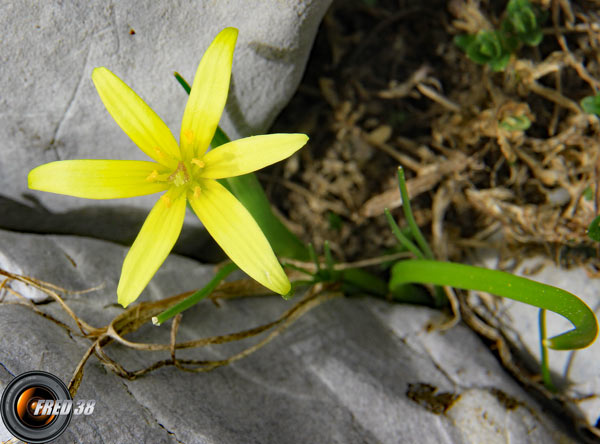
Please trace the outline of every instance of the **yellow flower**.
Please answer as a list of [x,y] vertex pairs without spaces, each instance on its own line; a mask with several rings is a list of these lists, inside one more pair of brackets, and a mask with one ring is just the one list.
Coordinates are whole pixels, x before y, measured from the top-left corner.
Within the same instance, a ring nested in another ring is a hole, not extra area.
[[286,158],[306,144],[308,137],[303,134],[275,134],[250,137],[233,141],[207,152],[225,105],[230,82],[233,53],[238,31],[228,27],[217,35],[200,62],[183,116],[179,145],[163,121],[136,93],[105,67],[95,68],[92,79],[105,106],[115,120],[136,145],[154,161],[109,160],[70,160],[53,162],[39,166],[28,174],[29,187],[33,189],[85,198],[98,199],[124,198],[166,191],[152,209],[124,261],[117,292],[119,303],[125,306],[136,300],[168,255],[180,234],[188,201],[207,230],[231,259],[247,274],[272,291],[282,294],[289,293],[290,284],[265,236],[246,208],[216,180],[249,173]]

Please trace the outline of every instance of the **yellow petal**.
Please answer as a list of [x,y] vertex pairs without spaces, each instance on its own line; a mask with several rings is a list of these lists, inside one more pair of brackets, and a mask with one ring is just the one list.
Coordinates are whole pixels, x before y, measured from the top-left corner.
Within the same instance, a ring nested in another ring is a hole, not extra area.
[[94,68],[92,79],[103,103],[110,114],[123,130],[142,151],[156,161],[170,167],[175,167],[181,158],[178,145],[170,130],[157,114],[130,88],[126,84],[110,71],[104,67]]
[[188,198],[193,209],[207,230],[230,258],[248,275],[269,289],[280,294],[287,294],[290,289],[290,282],[281,267],[270,245],[258,225],[243,205],[228,191],[215,180],[205,180],[200,182],[200,188],[188,193]]
[[191,92],[183,116],[180,139],[180,144],[183,156],[189,160],[194,157],[202,156],[211,142],[225,105],[229,88],[234,47],[237,39],[238,31],[234,28],[226,28],[218,34],[205,53],[198,67],[192,86]]
[[118,302],[125,307],[136,300],[166,258],[173,247],[181,231],[185,214],[186,202],[185,195],[175,188],[171,188],[168,192],[163,195],[155,205],[148,216],[124,261],[121,276],[117,290]]
[[308,137],[303,134],[272,134],[244,138],[236,140],[220,146],[207,153],[202,159],[205,163],[205,167],[201,173],[203,177],[215,179],[237,176],[255,171],[284,159],[290,156],[307,143]]
[[151,194],[166,190],[168,186],[165,182],[154,182],[146,179],[155,171],[164,173],[164,167],[154,162],[144,161],[116,160],[66,160],[53,162],[39,166],[30,171],[28,178],[29,188],[48,192],[92,199],[102,199],[123,198]]

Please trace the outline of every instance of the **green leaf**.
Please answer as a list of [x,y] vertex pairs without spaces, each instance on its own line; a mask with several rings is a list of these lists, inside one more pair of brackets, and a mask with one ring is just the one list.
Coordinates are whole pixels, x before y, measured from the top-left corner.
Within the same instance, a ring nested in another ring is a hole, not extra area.
[[353,268],[342,271],[342,290],[347,294],[369,294],[384,297],[388,294],[388,286],[386,282],[371,273],[361,269],[356,268]]
[[574,295],[564,290],[537,282],[505,272],[456,263],[425,260],[404,260],[397,263],[393,266],[392,277],[389,284],[391,293],[395,291],[396,287],[410,283],[428,283],[436,285],[447,285],[457,288],[487,292],[555,312],[565,317],[574,325],[574,329],[560,335],[544,340],[544,344],[551,348],[558,350],[564,350],[584,348],[590,345],[596,338],[598,331],[598,325],[594,312],[582,301]]
[[531,46],[536,46],[543,40],[543,33],[540,25],[543,21],[545,16],[539,8],[535,7],[527,0],[510,0],[507,6],[506,13],[506,17],[501,26],[502,31],[507,37],[514,36],[520,41]]
[[531,125],[531,121],[528,117],[523,115],[524,116],[511,116],[507,117],[501,121],[499,125],[503,128],[509,131],[524,131],[528,129]]
[[483,30],[474,35],[459,35],[454,38],[455,44],[465,51],[468,57],[473,61],[480,64],[489,64],[494,71],[498,71],[504,69],[510,57],[510,52],[505,48],[501,34],[496,31]]
[[454,41],[455,45],[459,47],[462,50],[466,52],[469,45],[475,40],[475,36],[474,35],[466,34],[460,34],[462,35],[457,35],[454,37]]
[[580,105],[585,112],[589,114],[595,114],[600,116],[600,94],[593,96],[589,96],[584,98],[580,101]]
[[599,215],[591,222],[588,228],[587,233],[589,238],[595,241],[600,242],[600,215]]
[[505,53],[507,54],[503,54],[500,58],[493,60],[489,62],[489,65],[492,70],[496,72],[503,71],[506,67],[510,59],[510,53]]
[[169,319],[186,310],[196,304],[214,291],[219,284],[230,274],[239,268],[233,263],[228,263],[227,265],[223,266],[207,284],[202,288],[173,306],[167,309],[152,319],[153,324],[160,325]]

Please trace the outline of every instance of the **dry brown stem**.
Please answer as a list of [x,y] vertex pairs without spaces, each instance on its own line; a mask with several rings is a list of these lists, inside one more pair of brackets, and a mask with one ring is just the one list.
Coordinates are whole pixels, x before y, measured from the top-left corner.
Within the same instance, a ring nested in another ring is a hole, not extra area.
[[[273,322],[228,334],[208,337],[182,342],[176,342],[177,332],[183,316],[177,314],[172,323],[169,343],[144,343],[127,340],[124,336],[137,330],[144,325],[151,325],[152,318],[191,294],[187,292],[155,302],[142,302],[128,308],[118,315],[106,327],[94,328],[75,314],[62,297],[67,291],[57,286],[29,277],[7,272],[0,268],[0,275],[5,277],[0,286],[0,290],[15,295],[19,299],[8,301],[0,300],[0,304],[18,304],[30,308],[37,314],[55,323],[70,333],[86,338],[91,344],[77,365],[68,386],[72,396],[75,395],[83,379],[85,365],[91,356],[95,355],[104,366],[121,377],[135,379],[161,367],[172,366],[187,372],[200,372],[209,371],[218,367],[230,364],[247,356],[269,343],[301,316],[321,304],[342,294],[322,284],[313,285],[303,298]],[[176,357],[176,350],[198,348],[213,344],[222,344],[235,341],[242,341],[270,331],[270,332],[256,343],[233,355],[221,360],[203,360],[181,359]],[[145,368],[134,370],[128,370],[108,355],[105,349],[114,341],[126,347],[137,350],[152,352],[157,351],[170,351],[170,359],[156,361]],[[11,281],[18,281],[43,292],[57,302],[73,321],[76,327],[63,323],[45,312],[38,306],[9,287]],[[229,283],[221,285],[215,292],[217,297],[247,297],[253,295],[237,291],[247,289],[248,285],[233,285]]]

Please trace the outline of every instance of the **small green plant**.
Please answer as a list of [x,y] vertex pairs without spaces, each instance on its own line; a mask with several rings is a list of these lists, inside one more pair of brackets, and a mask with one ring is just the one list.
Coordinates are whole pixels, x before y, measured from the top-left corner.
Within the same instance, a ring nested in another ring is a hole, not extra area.
[[500,32],[494,31],[480,30],[476,35],[465,34],[456,36],[454,40],[455,44],[464,51],[471,60],[480,64],[488,64],[493,71],[502,71],[506,66],[510,58],[510,51],[507,51],[502,41]]
[[580,102],[581,107],[586,113],[590,114],[594,114],[600,116],[600,94],[596,94],[596,95],[583,98]]
[[[540,308],[539,321],[542,381],[548,390],[555,391],[550,375],[547,354],[547,348],[558,350],[567,350],[587,347],[596,339],[598,328],[596,316],[586,304],[574,295],[564,290],[501,271],[488,269],[462,264],[422,259],[430,255],[430,248],[423,249],[420,241],[418,246],[404,236],[401,242],[409,251],[420,250],[415,256],[420,259],[399,261],[392,268],[389,286],[391,292],[401,289],[408,283],[427,283],[442,286],[451,286],[456,288],[482,291],[529,304]],[[547,309],[565,317],[574,325],[575,329],[548,339],[545,332],[545,313]],[[403,170],[399,167],[398,180],[405,214],[411,213]],[[415,238],[424,240],[417,225],[409,223]],[[598,216],[596,226],[600,241],[600,218]],[[398,227],[395,223],[389,222],[393,231]]]
[[503,128],[509,131],[524,131],[528,129],[531,125],[531,121],[528,117],[524,115],[518,116],[510,116],[503,119],[499,124]]
[[540,25],[545,19],[545,15],[542,11],[535,7],[527,0],[510,0],[506,9],[506,17],[501,26],[502,32],[507,42],[509,48],[513,45],[515,50],[519,41],[530,46],[535,46],[539,45],[543,38],[543,34]]
[[540,24],[545,20],[545,14],[539,8],[535,7],[527,0],[510,0],[505,11],[505,18],[502,22],[499,30],[481,30],[475,34],[467,34],[457,35],[454,39],[455,44],[464,51],[471,60],[480,64],[488,64],[493,71],[501,71],[506,67],[512,53],[516,51],[521,44],[536,46],[542,41],[543,35]]

